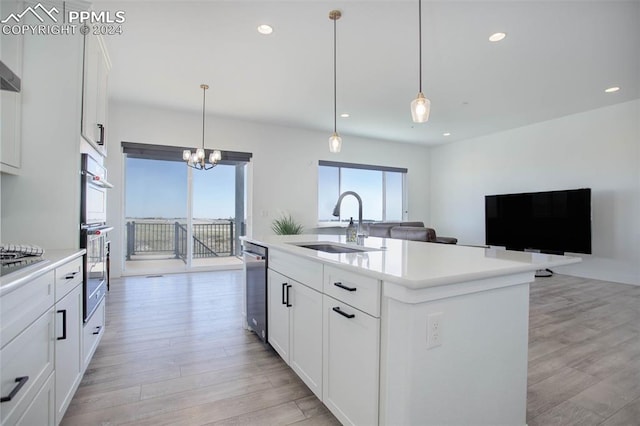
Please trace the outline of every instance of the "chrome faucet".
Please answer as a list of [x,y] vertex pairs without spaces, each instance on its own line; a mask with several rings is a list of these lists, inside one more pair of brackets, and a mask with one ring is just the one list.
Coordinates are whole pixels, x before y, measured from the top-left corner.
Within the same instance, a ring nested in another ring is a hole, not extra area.
[[352,195],[357,199],[359,207],[358,210],[358,218],[357,241],[357,245],[363,245],[364,242],[362,216],[362,200],[360,196],[356,192],[350,191],[346,191],[340,195],[334,208],[333,212],[333,216],[340,217],[340,209],[341,203],[344,197],[348,195]]

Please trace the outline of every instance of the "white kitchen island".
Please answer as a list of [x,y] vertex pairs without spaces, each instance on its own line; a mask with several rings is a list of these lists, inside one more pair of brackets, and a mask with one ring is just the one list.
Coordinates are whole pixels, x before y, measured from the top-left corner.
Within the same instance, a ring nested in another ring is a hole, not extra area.
[[[491,249],[368,237],[362,247],[345,243],[345,236],[321,235],[298,235],[243,239],[269,248],[268,271],[268,335],[270,344],[343,424],[372,425],[526,425],[526,411],[529,282],[533,281],[536,270],[579,262],[579,258]],[[298,246],[325,243],[365,250],[352,253],[332,253]]]

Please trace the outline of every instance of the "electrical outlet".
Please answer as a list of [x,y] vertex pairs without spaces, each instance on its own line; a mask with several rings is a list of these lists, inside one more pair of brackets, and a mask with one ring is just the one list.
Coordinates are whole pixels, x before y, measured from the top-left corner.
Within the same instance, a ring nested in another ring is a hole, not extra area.
[[433,313],[428,315],[427,320],[427,347],[428,349],[436,347],[442,345],[443,341],[443,315],[441,311],[437,313]]

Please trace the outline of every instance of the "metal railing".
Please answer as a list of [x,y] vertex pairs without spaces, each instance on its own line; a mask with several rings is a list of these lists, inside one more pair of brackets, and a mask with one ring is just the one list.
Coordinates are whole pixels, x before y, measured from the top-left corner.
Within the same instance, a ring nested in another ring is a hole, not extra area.
[[[135,221],[128,221],[126,225],[126,238],[127,242],[126,259],[131,260],[133,255],[152,255],[173,254],[174,258],[181,259],[186,262],[188,245],[187,238],[187,226],[178,222],[171,223]],[[234,240],[235,223],[231,220],[226,222],[194,224],[192,237],[193,245],[193,258],[204,258],[235,255]]]

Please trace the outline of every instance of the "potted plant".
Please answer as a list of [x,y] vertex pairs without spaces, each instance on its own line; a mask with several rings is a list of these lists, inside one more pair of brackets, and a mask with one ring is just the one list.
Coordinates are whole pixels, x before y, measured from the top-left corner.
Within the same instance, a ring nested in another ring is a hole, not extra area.
[[290,215],[285,215],[283,214],[281,218],[275,219],[274,220],[271,227],[276,235],[290,235],[301,234],[303,231],[303,226],[295,221]]

